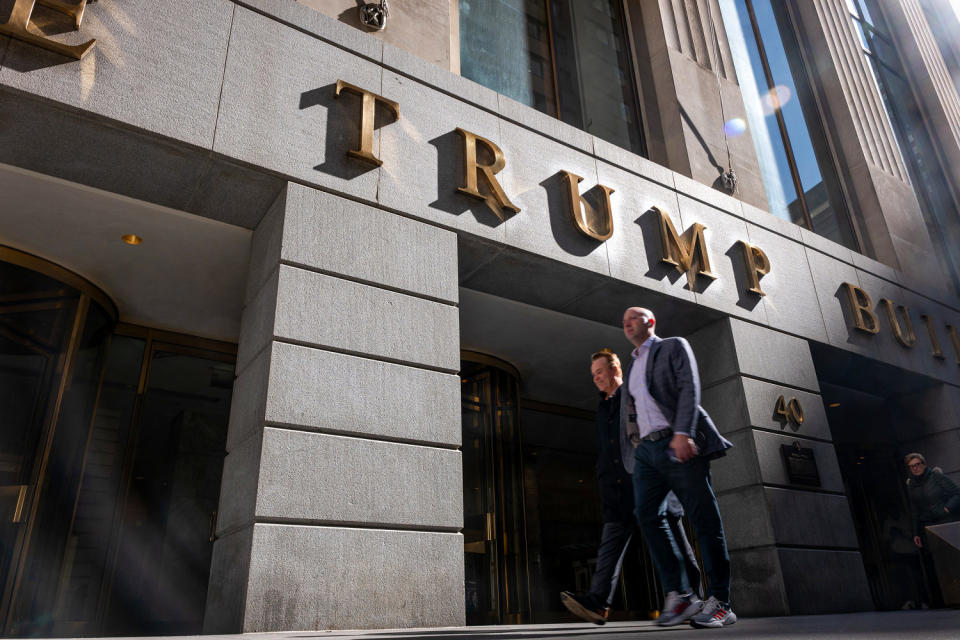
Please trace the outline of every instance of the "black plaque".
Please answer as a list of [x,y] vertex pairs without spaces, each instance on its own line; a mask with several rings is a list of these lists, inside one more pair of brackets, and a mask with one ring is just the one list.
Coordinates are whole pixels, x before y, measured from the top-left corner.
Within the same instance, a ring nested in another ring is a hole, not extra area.
[[781,445],[781,451],[790,483],[815,487],[820,487],[821,483],[813,449],[800,446],[799,442],[795,442],[791,445]]

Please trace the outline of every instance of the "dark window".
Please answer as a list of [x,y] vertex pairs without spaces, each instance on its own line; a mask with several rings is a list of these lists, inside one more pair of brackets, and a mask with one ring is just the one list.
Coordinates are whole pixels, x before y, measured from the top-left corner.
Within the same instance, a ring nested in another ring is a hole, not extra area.
[[950,185],[939,159],[935,138],[928,131],[922,111],[909,82],[909,77],[894,45],[889,28],[875,0],[846,0],[865,54],[870,61],[876,82],[895,133],[901,154],[904,160],[941,268],[952,278],[953,286],[960,289],[960,225],[957,200],[951,192]]
[[644,153],[636,87],[627,44],[622,0],[460,0],[461,71],[462,75],[522,103],[526,104],[617,145],[639,154]]
[[771,212],[778,217],[793,222],[854,250],[860,249],[844,200],[814,96],[801,56],[792,21],[784,3],[767,0],[720,0],[720,6],[744,101],[748,122]]

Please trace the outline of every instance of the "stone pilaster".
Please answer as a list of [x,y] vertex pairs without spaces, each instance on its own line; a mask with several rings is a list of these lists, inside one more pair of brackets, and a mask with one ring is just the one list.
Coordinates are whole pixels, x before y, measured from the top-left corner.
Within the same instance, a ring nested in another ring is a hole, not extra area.
[[[732,566],[732,598],[738,612],[748,615],[788,615],[863,610],[873,607],[855,531],[820,393],[812,358],[807,341],[736,319],[727,319],[706,327],[689,337],[698,359],[703,387],[702,404],[735,448],[712,465],[714,483],[726,531]],[[821,482],[818,488],[791,483],[781,453],[782,445],[813,449]],[[802,425],[774,413],[781,395],[787,403],[795,399],[803,413]],[[823,589],[827,584],[843,587]]]
[[803,0],[791,2],[791,6],[808,53],[811,74],[816,78],[826,117],[845,172],[851,208],[858,213],[862,221],[860,228],[866,242],[878,260],[923,282],[941,284],[944,280],[934,256],[933,246],[909,178],[867,57],[863,51],[845,0]]
[[462,625],[463,621],[462,465],[460,452],[458,295],[456,234],[291,182],[255,231],[238,360],[204,632],[217,633]]

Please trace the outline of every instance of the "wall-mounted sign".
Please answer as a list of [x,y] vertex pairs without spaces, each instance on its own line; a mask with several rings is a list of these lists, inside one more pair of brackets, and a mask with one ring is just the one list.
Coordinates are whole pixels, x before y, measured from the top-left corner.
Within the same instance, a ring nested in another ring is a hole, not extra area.
[[821,487],[821,482],[813,450],[812,448],[801,447],[800,443],[796,441],[791,445],[781,445],[781,451],[788,477],[790,483],[814,487]]

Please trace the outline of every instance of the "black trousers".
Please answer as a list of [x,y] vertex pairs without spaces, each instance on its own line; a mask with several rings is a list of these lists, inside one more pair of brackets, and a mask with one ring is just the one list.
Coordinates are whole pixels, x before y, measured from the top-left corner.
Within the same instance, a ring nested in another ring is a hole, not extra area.
[[[597,564],[591,583],[590,594],[609,607],[614,599],[624,559],[634,540],[637,529],[633,504],[633,488],[628,475],[619,483],[601,482],[601,493],[604,509],[604,521],[597,556]],[[701,577],[696,557],[682,527],[682,512],[673,507],[665,500],[661,507],[661,528],[671,544],[679,564],[684,567],[683,589],[700,593]]]

